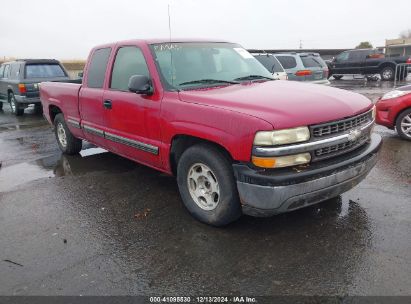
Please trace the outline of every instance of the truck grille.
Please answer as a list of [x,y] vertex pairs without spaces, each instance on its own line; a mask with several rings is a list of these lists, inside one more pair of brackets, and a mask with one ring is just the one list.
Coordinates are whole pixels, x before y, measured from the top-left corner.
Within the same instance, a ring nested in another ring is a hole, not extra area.
[[346,132],[352,129],[366,124],[372,121],[372,111],[368,111],[368,112],[346,119],[318,125],[311,126],[311,131],[312,137],[317,138],[325,137],[326,136],[333,135]]
[[351,141],[339,144],[318,149],[314,151],[315,158],[312,160],[318,160],[332,157],[345,153],[347,153],[361,146],[368,140],[369,136],[369,134],[363,134],[360,138],[355,141]]

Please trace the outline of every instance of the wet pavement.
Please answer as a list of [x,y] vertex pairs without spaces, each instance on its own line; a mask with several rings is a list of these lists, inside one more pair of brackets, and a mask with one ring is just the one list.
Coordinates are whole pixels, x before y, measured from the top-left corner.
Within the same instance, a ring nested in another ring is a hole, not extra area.
[[[59,151],[52,132],[42,117],[28,110],[22,118],[13,117],[7,108],[0,115],[0,269],[0,295],[225,295],[230,294],[263,295],[411,295],[411,142],[402,141],[394,131],[378,126],[374,130],[384,137],[384,145],[376,167],[360,185],[339,197],[299,211],[264,219],[245,216],[230,226],[220,229],[207,226],[194,220],[184,208],[180,199],[175,179],[90,145],[86,145],[80,156],[63,156]],[[332,81],[333,86],[360,92],[373,100],[392,88],[392,84],[354,80]]]

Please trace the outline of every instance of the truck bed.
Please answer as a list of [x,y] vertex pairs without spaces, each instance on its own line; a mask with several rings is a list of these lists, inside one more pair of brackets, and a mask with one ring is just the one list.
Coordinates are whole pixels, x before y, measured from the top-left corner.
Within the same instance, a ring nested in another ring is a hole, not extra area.
[[[53,107],[58,107],[64,114],[66,119],[70,119],[80,120],[79,107],[79,92],[83,84],[67,82],[45,82],[40,84],[40,97],[43,107],[43,112],[47,120],[51,123],[50,115]],[[51,103],[54,106],[50,106]]]

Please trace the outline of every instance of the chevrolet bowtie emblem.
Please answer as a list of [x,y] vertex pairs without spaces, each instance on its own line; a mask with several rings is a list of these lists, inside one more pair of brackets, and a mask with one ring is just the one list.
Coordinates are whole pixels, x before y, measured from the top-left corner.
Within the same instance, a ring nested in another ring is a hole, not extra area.
[[351,130],[348,135],[348,140],[352,142],[358,140],[360,137],[362,132],[360,130],[356,129],[352,130]]

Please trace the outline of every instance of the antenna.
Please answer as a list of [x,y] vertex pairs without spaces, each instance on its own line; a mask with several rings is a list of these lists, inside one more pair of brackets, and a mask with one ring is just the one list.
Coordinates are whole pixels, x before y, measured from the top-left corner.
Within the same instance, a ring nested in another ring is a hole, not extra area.
[[170,8],[170,4],[168,4],[168,18],[169,34],[169,39],[171,43],[171,23]]

